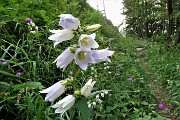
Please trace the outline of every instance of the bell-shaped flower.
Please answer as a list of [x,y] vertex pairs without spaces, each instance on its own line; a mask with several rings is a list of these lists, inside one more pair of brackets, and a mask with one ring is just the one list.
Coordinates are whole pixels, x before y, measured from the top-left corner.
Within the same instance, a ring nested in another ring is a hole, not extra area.
[[80,21],[76,18],[74,17],[70,14],[61,14],[60,16],[59,14],[60,20],[59,25],[63,27],[65,29],[73,30],[77,30],[80,24]]
[[104,61],[112,62],[111,61],[108,57],[113,55],[114,53],[114,51],[111,51],[107,49],[103,49],[101,50],[93,50],[91,51],[92,53],[93,58],[95,59],[96,63]]
[[85,95],[83,96],[88,97],[93,89],[93,87],[96,82],[97,81],[93,81],[92,83],[92,79],[89,79],[87,83],[82,87],[81,91],[81,95]]
[[86,70],[88,65],[88,63],[96,63],[96,62],[92,56],[92,52],[91,54],[90,50],[87,50],[79,48],[77,49],[76,50],[74,57],[75,63],[80,66],[83,70]]
[[61,95],[63,94],[65,90],[65,86],[62,84],[63,80],[61,81],[60,81],[56,83],[50,87],[41,91],[38,92],[43,93],[47,93],[46,98],[45,96],[45,101],[51,101],[52,102],[56,99]]
[[50,30],[51,33],[54,33],[52,35],[48,37],[48,39],[53,41],[54,43],[54,47],[58,44],[64,41],[71,40],[74,36],[73,32],[74,31],[65,29],[63,30]]
[[57,62],[56,63],[57,68],[62,68],[64,70],[73,60],[74,55],[71,51],[70,48],[67,48],[66,50],[57,57],[53,63]]
[[75,103],[75,97],[73,95],[69,95],[67,96],[52,106],[52,108],[56,108],[55,113],[62,113],[62,114],[71,108]]
[[95,24],[93,25],[87,26],[85,30],[90,31],[94,31],[100,28],[102,26],[99,24]]
[[98,43],[94,40],[96,35],[94,32],[93,34],[89,35],[83,34],[80,36],[79,41],[78,41],[81,48],[85,49],[89,49],[90,50],[92,48],[98,48],[99,47]]

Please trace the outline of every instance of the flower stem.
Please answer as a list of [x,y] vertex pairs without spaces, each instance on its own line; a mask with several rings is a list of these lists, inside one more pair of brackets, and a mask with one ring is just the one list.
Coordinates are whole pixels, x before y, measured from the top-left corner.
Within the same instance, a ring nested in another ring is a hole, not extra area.
[[[73,88],[75,92],[76,89],[76,79],[79,74],[81,70],[79,67],[78,69],[74,76],[73,77]],[[76,70],[76,67],[75,68]]]

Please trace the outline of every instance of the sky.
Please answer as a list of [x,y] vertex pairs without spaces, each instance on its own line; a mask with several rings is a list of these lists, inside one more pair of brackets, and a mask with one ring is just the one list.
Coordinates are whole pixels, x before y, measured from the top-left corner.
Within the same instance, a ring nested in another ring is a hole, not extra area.
[[125,15],[122,15],[123,10],[123,6],[122,1],[124,0],[87,0],[87,1],[93,8],[102,12],[102,14],[104,10],[107,18],[108,19],[110,19],[114,26],[118,26],[119,25],[123,22],[123,23],[122,27],[121,25],[119,29],[121,29],[125,27]]

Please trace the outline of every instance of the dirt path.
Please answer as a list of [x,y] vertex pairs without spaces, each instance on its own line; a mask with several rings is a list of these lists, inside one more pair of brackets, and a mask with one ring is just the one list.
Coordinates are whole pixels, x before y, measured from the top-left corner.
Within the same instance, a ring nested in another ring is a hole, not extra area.
[[145,59],[144,54],[145,50],[144,52],[143,48],[137,48],[137,52],[136,53],[138,57],[139,61],[140,59],[142,69],[144,70],[147,75],[147,76],[149,83],[150,88],[154,95],[156,99],[156,103],[159,104],[159,103],[163,103],[165,107],[163,108],[165,109],[160,109],[157,107],[156,111],[161,115],[167,118],[170,118],[168,119],[167,120],[171,119],[169,120],[178,120],[178,119],[173,113],[174,106],[173,108],[173,106],[168,99],[171,98],[168,94],[167,91],[167,89],[162,87],[162,86],[158,80],[156,75],[153,71],[151,67]]

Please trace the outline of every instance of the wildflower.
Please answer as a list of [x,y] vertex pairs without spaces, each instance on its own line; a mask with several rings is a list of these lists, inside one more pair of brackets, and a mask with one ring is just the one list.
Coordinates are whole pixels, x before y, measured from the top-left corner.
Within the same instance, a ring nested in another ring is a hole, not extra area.
[[92,105],[90,104],[88,104],[88,108],[91,108]]
[[73,30],[77,30],[79,25],[80,25],[80,21],[76,18],[74,17],[70,14],[61,14],[60,16],[59,14],[60,20],[59,25],[63,27],[64,29]]
[[71,108],[75,103],[75,97],[73,95],[69,95],[67,96],[52,106],[52,108],[56,108],[55,113],[62,113],[62,114]]
[[74,73],[71,71],[70,70],[69,75],[72,75]]
[[90,51],[79,48],[77,49],[76,50],[74,57],[75,63],[80,66],[83,70],[86,70],[88,65],[88,63],[96,63],[96,62],[92,56],[92,53]]
[[102,25],[98,24],[93,24],[95,25],[86,26],[88,27],[84,30],[90,31],[94,31],[100,28]]
[[137,51],[141,51],[145,48],[136,48]]
[[2,65],[4,65],[8,63],[6,61],[2,61],[1,64]]
[[131,81],[134,79],[131,77],[126,80]]
[[94,71],[94,67],[90,67],[92,68],[90,69]]
[[63,29],[65,30],[50,30],[51,33],[54,33],[52,35],[48,37],[48,39],[53,41],[54,43],[54,47],[58,44],[64,41],[66,41],[71,39],[75,36],[74,35],[72,30]]
[[92,83],[92,79],[89,79],[87,83],[82,87],[81,91],[81,95],[85,95],[83,96],[88,97],[90,94],[93,88],[93,87],[96,82],[97,81],[93,81]]
[[66,50],[57,57],[53,63],[57,62],[56,63],[57,68],[63,68],[63,71],[69,64],[70,63],[74,60],[73,59],[74,54],[71,52],[70,48],[67,48]]
[[120,76],[120,74],[116,74],[116,76]]
[[158,106],[159,109],[164,109],[164,104],[162,103],[161,102]]
[[96,62],[97,63],[98,62],[107,61],[111,62],[111,61],[108,57],[113,55],[114,53],[114,51],[111,51],[107,49],[103,49],[101,50],[92,50],[92,55]]
[[32,20],[31,18],[27,18],[26,17],[25,22],[29,23],[33,21]]
[[104,97],[104,93],[102,91],[101,96],[102,97]]
[[108,94],[108,91],[106,90],[103,92],[106,94]]
[[101,104],[103,101],[101,99],[97,99],[97,102]]
[[96,94],[96,99],[100,98],[99,97],[99,93],[97,96]]
[[98,43],[94,40],[96,35],[94,32],[93,34],[89,35],[83,34],[80,36],[79,41],[78,41],[81,48],[85,49],[89,49],[90,50],[92,48],[98,48],[99,47]]
[[45,101],[51,101],[52,102],[56,99],[61,95],[64,93],[65,89],[65,86],[61,83],[64,81],[60,81],[56,83],[50,87],[41,91],[38,92],[43,93],[47,93],[46,98],[45,96]]
[[33,33],[33,34],[37,32],[38,30],[38,26],[36,26],[34,22],[33,22],[31,18],[27,18],[26,17],[25,22],[27,22],[29,31],[31,32],[29,33]]
[[96,106],[96,102],[93,102],[92,104],[95,109]]
[[21,72],[17,72],[16,75],[17,77],[21,75],[22,73]]

